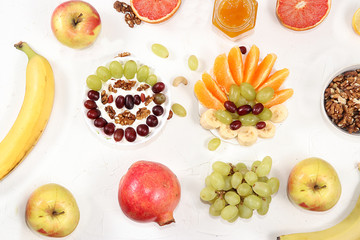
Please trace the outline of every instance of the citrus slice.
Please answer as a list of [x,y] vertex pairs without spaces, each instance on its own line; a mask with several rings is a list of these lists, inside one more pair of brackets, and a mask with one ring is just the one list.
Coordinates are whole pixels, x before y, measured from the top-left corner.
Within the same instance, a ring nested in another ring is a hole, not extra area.
[[181,3],[181,0],[160,0],[162,1],[156,0],[130,0],[130,4],[133,11],[135,13],[137,17],[143,21],[150,23],[159,23],[164,21],[170,18],[178,9]]
[[321,23],[327,16],[330,10],[331,4],[331,0],[277,0],[276,12],[277,16],[280,21],[284,26],[293,30],[300,31],[307,30],[315,27]]
[[355,13],[352,20],[352,25],[355,32],[360,35],[360,7]]
[[204,83],[200,80],[199,80],[195,83],[194,87],[194,91],[196,96],[201,104],[207,108],[212,109],[217,109],[215,110],[221,109],[225,109],[224,105],[214,96],[211,93],[206,87]]
[[255,89],[259,87],[261,83],[262,83],[268,78],[277,58],[277,57],[275,54],[271,53],[266,56],[258,66],[256,70],[252,80],[250,82],[253,86]]
[[279,70],[274,73],[263,83],[255,90],[259,91],[266,87],[271,87],[275,90],[273,91],[277,91],[286,79],[290,73],[289,70],[286,68]]
[[216,82],[223,91],[228,94],[231,86],[231,85],[236,83],[234,81],[230,71],[228,60],[225,53],[216,57],[214,64],[213,70],[215,77]]
[[270,101],[264,104],[265,107],[268,108],[272,107],[272,106],[280,104],[284,102],[290,98],[293,94],[294,93],[293,89],[289,88],[291,89],[285,89],[279,90],[274,93],[274,95]]
[[207,89],[222,103],[223,103],[228,100],[226,95],[219,87],[213,78],[206,72],[202,74],[202,79]]
[[239,47],[235,46],[230,51],[228,55],[228,60],[230,71],[235,82],[239,85],[242,83],[243,77],[243,65],[242,54]]
[[258,47],[255,45],[253,45],[250,49],[247,56],[246,56],[244,68],[244,77],[243,82],[247,82],[250,83],[252,79],[253,75],[254,75],[258,65],[260,52]]

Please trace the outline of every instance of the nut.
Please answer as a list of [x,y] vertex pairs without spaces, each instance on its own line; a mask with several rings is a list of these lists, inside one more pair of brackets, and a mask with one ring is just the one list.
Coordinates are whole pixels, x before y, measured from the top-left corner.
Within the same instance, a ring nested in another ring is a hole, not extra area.
[[173,86],[177,87],[181,82],[183,84],[186,85],[188,84],[188,81],[185,77],[181,76],[176,77],[173,81]]

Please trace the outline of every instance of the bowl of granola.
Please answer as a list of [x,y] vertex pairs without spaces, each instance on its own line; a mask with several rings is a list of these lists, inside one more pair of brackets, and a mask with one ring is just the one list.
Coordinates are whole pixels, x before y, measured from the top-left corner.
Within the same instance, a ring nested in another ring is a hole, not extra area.
[[347,135],[360,136],[360,64],[343,68],[330,77],[330,83],[327,83],[323,91],[321,100],[322,110],[325,117],[329,122],[334,127]]
[[99,137],[107,142],[117,145],[134,145],[147,142],[161,131],[165,124],[170,110],[170,91],[159,74],[155,69],[133,57],[128,56],[115,58],[98,67],[95,72],[87,77],[83,102],[83,106],[85,119],[91,130]]

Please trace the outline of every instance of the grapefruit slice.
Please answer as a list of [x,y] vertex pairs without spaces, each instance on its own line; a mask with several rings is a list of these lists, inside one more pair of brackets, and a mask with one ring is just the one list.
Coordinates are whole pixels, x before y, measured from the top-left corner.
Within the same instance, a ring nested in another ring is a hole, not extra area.
[[170,18],[178,9],[181,3],[181,0],[130,0],[130,4],[133,11],[139,19],[140,19],[145,22],[152,23],[159,23],[164,21]]
[[243,82],[245,82],[250,83],[254,74],[256,70],[258,65],[260,52],[258,47],[255,45],[253,45],[250,49],[247,56],[246,56],[244,68],[244,77]]
[[293,89],[289,88],[291,89],[285,89],[279,90],[274,93],[274,95],[271,100],[264,104],[264,107],[269,108],[275,105],[281,104],[282,103],[289,99],[293,94],[294,93]]
[[289,70],[286,68],[282,69],[277,71],[273,74],[262,84],[255,90],[259,91],[266,87],[271,87],[275,90],[273,91],[277,91],[286,79],[290,73]]
[[215,77],[215,79],[220,88],[228,95],[231,85],[236,83],[235,82],[231,74],[229,65],[228,60],[225,53],[216,57],[214,64],[213,70]]
[[255,89],[257,88],[267,79],[271,72],[277,58],[277,57],[275,54],[271,53],[266,56],[258,66],[256,70],[252,80],[250,82]]
[[243,64],[242,55],[241,51],[239,47],[235,46],[230,51],[228,55],[228,60],[230,71],[235,82],[239,85],[242,83],[243,77]]
[[202,74],[202,80],[204,83],[207,89],[222,103],[223,103],[228,100],[226,95],[219,87],[213,78],[206,72]]
[[277,0],[276,12],[277,16],[280,21],[284,26],[293,30],[300,31],[307,30],[315,27],[321,23],[327,16],[330,10],[331,4],[331,0]]
[[201,104],[207,108],[212,109],[217,109],[215,110],[221,109],[225,109],[224,105],[215,97],[214,97],[206,87],[204,83],[200,80],[199,80],[195,83],[194,87],[194,91],[196,96]]

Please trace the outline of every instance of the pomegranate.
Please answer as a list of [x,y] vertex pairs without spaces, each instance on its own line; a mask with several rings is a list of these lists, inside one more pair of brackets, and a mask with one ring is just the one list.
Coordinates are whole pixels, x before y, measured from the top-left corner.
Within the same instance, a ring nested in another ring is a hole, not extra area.
[[131,166],[126,174],[120,180],[118,195],[118,200],[121,208],[125,215],[131,219],[140,222],[156,222],[161,226],[175,222],[173,215],[173,211],[179,202],[181,193],[180,184],[175,174],[168,168],[164,165],[159,163],[148,161],[138,161]]

